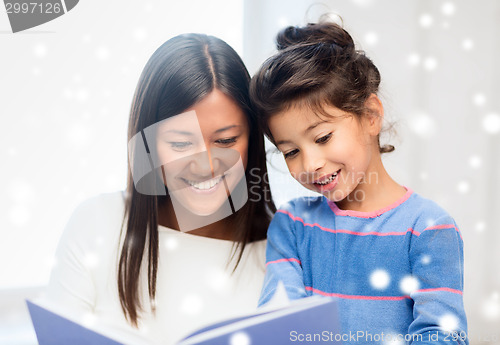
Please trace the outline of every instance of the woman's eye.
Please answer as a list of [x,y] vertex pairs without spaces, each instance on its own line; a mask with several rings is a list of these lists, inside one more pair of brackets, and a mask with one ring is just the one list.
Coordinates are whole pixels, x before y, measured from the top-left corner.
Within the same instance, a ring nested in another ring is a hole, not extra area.
[[332,133],[330,133],[326,135],[322,137],[321,137],[314,142],[318,144],[323,144],[327,142],[328,142],[332,135]]
[[298,149],[295,149],[288,152],[284,153],[283,154],[283,155],[285,159],[292,158],[299,152]]
[[237,141],[237,137],[232,137],[230,138],[220,139],[216,140],[216,143],[223,145],[229,145],[233,144]]
[[188,141],[184,141],[186,142],[169,142],[170,145],[172,149],[173,149],[176,151],[181,151],[186,150],[192,146],[192,143]]

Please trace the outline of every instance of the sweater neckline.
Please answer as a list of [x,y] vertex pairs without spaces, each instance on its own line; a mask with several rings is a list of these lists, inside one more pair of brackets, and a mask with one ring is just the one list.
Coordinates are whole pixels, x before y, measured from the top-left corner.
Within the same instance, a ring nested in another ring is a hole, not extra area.
[[327,201],[329,206],[336,216],[347,216],[361,218],[374,218],[379,216],[399,206],[405,202],[413,194],[413,190],[405,186],[402,187],[406,189],[405,194],[397,200],[391,204],[385,207],[378,210],[368,212],[349,210],[343,210],[338,207],[335,202],[329,200]]

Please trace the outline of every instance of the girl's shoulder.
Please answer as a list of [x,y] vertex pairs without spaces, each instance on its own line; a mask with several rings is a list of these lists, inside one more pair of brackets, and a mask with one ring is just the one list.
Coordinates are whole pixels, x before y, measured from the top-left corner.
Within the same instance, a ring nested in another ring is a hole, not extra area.
[[413,192],[412,196],[408,200],[408,201],[401,210],[404,213],[408,214],[408,218],[413,220],[415,228],[425,229],[442,225],[449,224],[456,226],[456,224],[453,218],[444,208],[434,201],[420,195],[420,194]]
[[285,210],[289,211],[294,210],[300,211],[301,210],[305,210],[313,208],[320,206],[325,202],[326,198],[322,196],[301,196],[303,197],[298,197],[290,200],[280,205],[279,210]]

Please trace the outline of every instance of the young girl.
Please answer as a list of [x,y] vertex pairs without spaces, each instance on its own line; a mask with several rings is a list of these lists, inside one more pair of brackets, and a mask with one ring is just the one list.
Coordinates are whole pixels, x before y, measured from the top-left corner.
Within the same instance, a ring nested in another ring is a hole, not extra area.
[[277,212],[268,231],[266,276],[259,305],[267,303],[275,292],[278,283],[282,281],[290,298],[296,299],[315,294],[338,297],[342,333],[338,338],[347,343],[385,343],[389,341],[416,343],[467,344],[467,326],[463,303],[463,244],[461,235],[453,219],[439,206],[394,181],[383,166],[380,154],[394,150],[392,146],[380,146],[379,140],[384,112],[377,94],[381,76],[370,59],[356,49],[350,35],[338,25],[325,22],[301,27],[288,27],[277,36],[278,53],[266,61],[251,81],[250,94],[258,109],[266,134],[283,154],[291,174],[305,187],[323,195],[293,200]]
[[[133,333],[137,328],[148,343],[171,345],[192,331],[213,322],[255,309],[264,276],[264,253],[266,233],[274,208],[266,178],[264,139],[251,107],[248,90],[250,77],[240,57],[230,46],[218,38],[201,34],[183,34],[170,39],[157,49],[146,64],[138,83],[130,114],[129,127],[129,143],[136,143],[129,146],[131,168],[128,172],[128,186],[126,191],[100,195],[85,202],[73,214],[60,241],[47,293],[49,306],[70,313],[83,322],[94,319],[96,325]],[[245,204],[229,216],[205,223],[196,222],[197,228],[186,234],[180,225],[187,215],[176,212],[172,194],[191,211],[190,219],[218,211],[229,199],[219,176],[224,175],[224,182],[229,184],[221,151],[232,152],[229,157],[242,163],[241,182],[245,191],[250,187],[258,186]],[[175,164],[153,169],[149,162],[170,161],[176,157]],[[148,167],[137,166],[139,152],[144,153]],[[172,165],[179,169],[170,181],[165,177]],[[209,153],[210,164],[200,157]]]

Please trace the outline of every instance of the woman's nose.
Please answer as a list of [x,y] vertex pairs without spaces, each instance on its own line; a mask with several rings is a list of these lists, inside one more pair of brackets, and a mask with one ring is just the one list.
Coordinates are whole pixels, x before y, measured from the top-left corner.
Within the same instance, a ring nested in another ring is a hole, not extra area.
[[205,150],[194,155],[193,159],[190,165],[191,173],[203,177],[213,177],[213,172],[214,172],[211,155],[209,150]]

